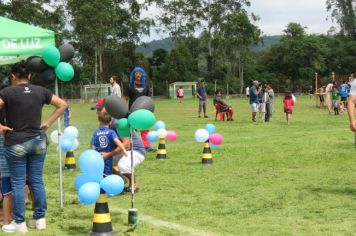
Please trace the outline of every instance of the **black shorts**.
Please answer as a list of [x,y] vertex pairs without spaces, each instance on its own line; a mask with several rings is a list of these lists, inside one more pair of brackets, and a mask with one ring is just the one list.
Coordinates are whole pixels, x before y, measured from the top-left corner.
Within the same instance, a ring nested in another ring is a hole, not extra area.
[[288,114],[292,114],[292,110],[288,109],[284,109],[284,112]]
[[323,95],[319,95],[320,102],[324,102],[324,96]]
[[341,97],[341,101],[347,101],[347,97]]

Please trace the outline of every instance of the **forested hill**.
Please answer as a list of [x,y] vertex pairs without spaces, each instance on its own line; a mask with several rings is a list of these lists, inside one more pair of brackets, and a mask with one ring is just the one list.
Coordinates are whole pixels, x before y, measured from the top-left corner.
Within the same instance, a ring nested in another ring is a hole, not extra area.
[[[168,51],[172,50],[173,44],[172,39],[170,38],[163,38],[165,39],[158,40],[154,40],[150,42],[141,45],[137,48],[137,52],[142,53],[145,57],[149,57],[152,56],[153,51],[157,49],[162,48]],[[258,52],[263,50],[273,45],[278,43],[281,37],[282,36],[264,36],[263,39],[263,43],[261,43],[252,47],[251,46],[251,51],[256,52]]]

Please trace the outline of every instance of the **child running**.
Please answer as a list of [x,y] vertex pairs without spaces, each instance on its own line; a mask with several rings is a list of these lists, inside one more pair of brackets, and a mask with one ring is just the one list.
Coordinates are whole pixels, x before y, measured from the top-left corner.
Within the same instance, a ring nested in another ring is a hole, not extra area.
[[293,109],[294,103],[294,101],[291,93],[289,92],[287,92],[283,100],[284,108],[284,112],[286,113],[286,117],[287,125],[290,125],[291,123],[291,117]]

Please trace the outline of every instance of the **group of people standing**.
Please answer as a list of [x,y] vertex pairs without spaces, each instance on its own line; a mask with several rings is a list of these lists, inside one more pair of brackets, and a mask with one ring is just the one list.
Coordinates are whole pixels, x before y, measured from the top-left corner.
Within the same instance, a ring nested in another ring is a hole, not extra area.
[[334,114],[337,115],[345,109],[346,109],[347,103],[348,98],[350,90],[350,85],[349,83],[354,80],[353,75],[353,74],[349,77],[349,81],[348,83],[344,80],[339,84],[335,81],[332,82],[327,84],[327,86],[322,86],[317,90],[317,94],[319,98],[320,104],[320,108],[326,106],[330,115],[334,110]]
[[252,117],[252,122],[256,122],[257,111],[261,113],[261,120],[265,122],[265,121],[268,122],[272,116],[273,112],[274,98],[274,91],[271,85],[272,84],[266,84],[264,85],[256,80],[252,82],[252,85],[248,90],[249,103],[251,107]]

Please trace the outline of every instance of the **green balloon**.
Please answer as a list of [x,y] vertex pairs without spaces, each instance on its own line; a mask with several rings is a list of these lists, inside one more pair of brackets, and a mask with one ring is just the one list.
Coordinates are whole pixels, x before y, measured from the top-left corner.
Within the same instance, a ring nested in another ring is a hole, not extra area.
[[60,53],[58,49],[56,47],[52,46],[51,47],[47,47],[43,49],[42,53],[43,59],[48,65],[54,67],[59,63],[60,59]]
[[68,63],[64,62],[60,62],[55,68],[55,72],[57,77],[63,81],[70,81],[74,76],[74,70],[72,66]]
[[134,128],[140,130],[146,130],[152,127],[154,124],[156,120],[155,116],[154,115],[151,111],[144,109],[139,109],[130,114],[128,118],[129,124]]
[[119,119],[116,124],[116,129],[120,137],[129,137],[130,135],[130,127],[128,121],[128,119],[124,118],[120,119]]

